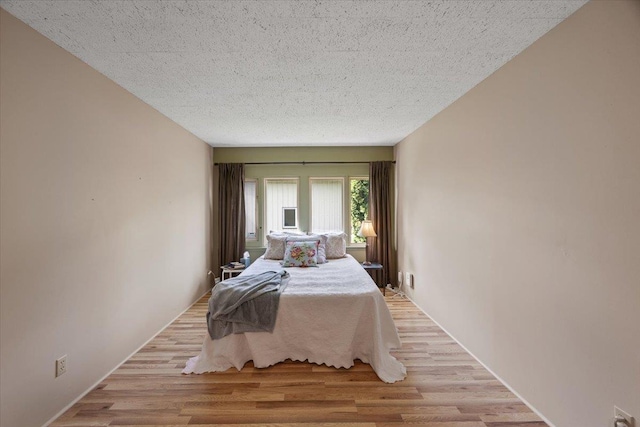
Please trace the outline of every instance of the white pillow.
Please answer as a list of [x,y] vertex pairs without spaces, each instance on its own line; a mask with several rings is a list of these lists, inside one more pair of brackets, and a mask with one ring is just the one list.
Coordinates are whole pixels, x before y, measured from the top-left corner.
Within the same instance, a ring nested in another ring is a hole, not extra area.
[[267,248],[264,255],[264,259],[271,259],[280,260],[284,258],[287,235],[269,234],[266,236],[267,240]]
[[326,246],[326,258],[331,259],[342,258],[346,256],[346,242],[347,236],[343,231],[339,233],[329,233],[323,234],[327,237]]
[[304,236],[307,234],[303,233],[300,233],[287,231],[271,230],[270,229],[269,234],[273,235],[277,235],[296,236]]

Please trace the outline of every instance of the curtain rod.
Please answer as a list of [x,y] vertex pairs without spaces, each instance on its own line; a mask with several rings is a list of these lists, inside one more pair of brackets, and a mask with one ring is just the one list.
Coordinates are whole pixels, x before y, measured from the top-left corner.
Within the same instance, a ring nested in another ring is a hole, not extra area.
[[[299,165],[324,164],[368,164],[372,162],[364,161],[313,161],[309,162],[305,161],[291,161],[289,162],[245,162],[244,165]],[[217,166],[221,163],[214,163],[214,166]],[[395,161],[391,161],[392,165],[396,163]]]

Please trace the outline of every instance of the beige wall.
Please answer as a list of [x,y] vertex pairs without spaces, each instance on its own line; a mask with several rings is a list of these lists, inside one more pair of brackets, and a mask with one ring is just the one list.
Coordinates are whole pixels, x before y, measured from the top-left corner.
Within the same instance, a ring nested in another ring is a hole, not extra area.
[[[210,264],[210,216],[209,195],[212,148],[4,11],[0,11],[0,31],[1,269],[1,423],[3,427],[39,426],[55,415],[180,313],[208,288],[206,272]],[[68,373],[54,379],[54,360],[68,354]]]
[[406,291],[432,317],[557,426],[608,426],[615,404],[640,417],[640,1],[594,1],[584,7],[396,146],[400,270],[415,273],[415,289]]
[[[232,162],[326,162],[363,162],[393,160],[394,152],[393,147],[385,146],[381,147],[302,147],[286,148],[282,147],[272,148],[216,148],[214,159],[217,163]],[[345,164],[273,165],[246,165],[245,170],[245,178],[258,179],[258,209],[259,227],[264,223],[264,215],[262,203],[264,191],[263,179],[270,177],[299,177],[298,217],[300,229],[309,231],[310,227],[309,220],[310,216],[309,209],[310,202],[309,177],[344,177],[346,184],[349,177],[361,177],[369,175],[369,165],[365,163]],[[259,240],[246,242],[252,261],[264,253],[266,244],[263,238],[263,230],[259,230]],[[360,261],[365,261],[365,254],[364,245],[348,247],[347,252]]]

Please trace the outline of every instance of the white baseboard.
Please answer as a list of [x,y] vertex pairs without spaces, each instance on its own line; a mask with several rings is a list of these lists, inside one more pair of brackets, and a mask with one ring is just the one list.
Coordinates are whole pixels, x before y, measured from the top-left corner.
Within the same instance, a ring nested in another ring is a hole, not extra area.
[[555,427],[555,425],[550,421],[503,379],[493,371],[475,355],[463,344],[457,339],[445,328],[436,320],[417,304],[409,295],[405,294],[405,297],[409,300],[421,311],[435,323],[439,327],[479,363],[489,372],[504,385],[517,397],[547,424],[551,427]]
[[192,307],[205,295],[211,291],[209,287],[206,291],[184,310],[167,323],[150,338],[130,354],[116,366],[92,385],[75,399],[61,410],[44,424],[43,427],[46,427],[62,415],[76,403],[84,397],[116,370],[123,364],[144,347],[160,333],[170,325]]

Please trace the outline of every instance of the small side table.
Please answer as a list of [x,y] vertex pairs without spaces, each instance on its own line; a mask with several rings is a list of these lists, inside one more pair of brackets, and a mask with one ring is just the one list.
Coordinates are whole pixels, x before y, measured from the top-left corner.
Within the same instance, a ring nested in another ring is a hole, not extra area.
[[244,268],[240,269],[234,269],[228,268],[224,266],[220,266],[221,270],[222,270],[221,275],[221,281],[223,281],[230,278],[235,276],[238,275],[244,271]]
[[[362,262],[362,267],[369,273],[374,281],[378,287],[382,289],[383,295],[386,295],[385,289],[385,285],[383,283],[382,288],[380,285],[378,276],[381,275],[384,266],[378,263],[372,263],[368,265],[363,263]],[[374,272],[376,276],[374,279]]]

